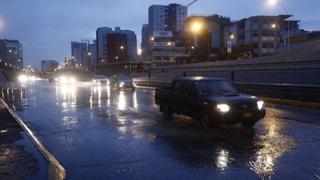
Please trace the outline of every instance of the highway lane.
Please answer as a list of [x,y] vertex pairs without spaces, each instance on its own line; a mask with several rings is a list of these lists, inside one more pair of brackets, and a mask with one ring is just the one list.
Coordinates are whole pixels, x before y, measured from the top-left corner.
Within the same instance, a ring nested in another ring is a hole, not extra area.
[[67,172],[67,179],[192,179],[225,179],[230,178],[245,179],[284,179],[320,179],[320,173],[320,113],[316,110],[270,104],[267,105],[267,116],[252,129],[245,129],[240,126],[228,126],[206,130],[202,129],[197,121],[184,116],[175,116],[172,121],[162,118],[154,101],[154,90],[139,88],[135,92],[125,91],[118,92],[106,87],[93,86],[88,83],[61,86],[41,81],[26,85],[25,90],[14,90],[9,98],[15,106],[20,116],[64,166]]

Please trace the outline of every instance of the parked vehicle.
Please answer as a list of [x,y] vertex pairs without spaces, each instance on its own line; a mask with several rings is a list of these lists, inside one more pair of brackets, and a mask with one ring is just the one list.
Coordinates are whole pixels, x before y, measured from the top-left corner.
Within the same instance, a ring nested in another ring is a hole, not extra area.
[[175,79],[172,83],[170,88],[157,88],[155,94],[155,101],[157,105],[160,105],[160,110],[166,117],[171,118],[174,113],[190,116],[201,121],[202,126],[208,128],[214,125],[223,124],[231,124],[242,123],[243,126],[250,127],[254,126],[256,122],[265,116],[264,102],[260,99],[254,96],[239,93],[229,82],[224,79],[217,78],[197,77],[187,77]]
[[115,75],[111,77],[111,87],[116,89],[121,90],[128,89],[135,90],[136,86],[131,77],[124,74],[117,74],[119,75]]
[[97,85],[104,84],[109,85],[110,83],[110,81],[108,77],[104,75],[98,75],[94,76],[92,81],[94,85],[95,84]]

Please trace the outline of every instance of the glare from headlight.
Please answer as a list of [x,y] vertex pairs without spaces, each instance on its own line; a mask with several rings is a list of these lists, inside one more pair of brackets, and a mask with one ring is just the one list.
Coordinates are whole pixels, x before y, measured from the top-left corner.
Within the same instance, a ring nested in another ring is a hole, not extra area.
[[219,112],[224,113],[226,113],[230,111],[230,106],[226,104],[219,104],[218,103],[217,108],[219,111]]
[[263,109],[264,105],[264,101],[261,100],[257,102],[258,109],[261,110]]
[[70,83],[74,83],[76,81],[74,77],[72,77],[69,79]]
[[121,88],[126,84],[124,82],[120,82],[119,85],[120,89]]
[[134,82],[133,81],[133,86],[136,87],[136,83]]
[[60,83],[65,84],[66,84],[68,80],[67,79],[67,78],[63,76],[59,78]]
[[25,82],[29,79],[28,78],[26,75],[20,75],[18,78],[19,81],[21,82]]

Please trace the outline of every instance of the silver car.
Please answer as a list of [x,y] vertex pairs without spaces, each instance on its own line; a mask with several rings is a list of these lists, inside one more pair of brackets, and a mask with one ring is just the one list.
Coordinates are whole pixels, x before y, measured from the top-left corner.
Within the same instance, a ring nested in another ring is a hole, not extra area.
[[102,85],[104,84],[109,85],[110,83],[110,81],[108,77],[104,75],[97,75],[95,76],[94,76],[92,81],[94,85],[95,84],[98,85]]

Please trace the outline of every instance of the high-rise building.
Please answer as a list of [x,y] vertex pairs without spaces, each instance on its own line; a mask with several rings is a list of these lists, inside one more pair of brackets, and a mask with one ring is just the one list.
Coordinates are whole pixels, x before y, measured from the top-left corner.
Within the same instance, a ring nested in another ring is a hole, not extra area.
[[162,5],[153,5],[149,7],[149,20],[148,25],[149,23],[150,32],[159,31],[171,31],[174,33],[180,31],[184,29],[184,21],[187,17],[188,15],[188,11],[186,6],[184,6],[177,4],[169,4],[168,6]]
[[95,67],[96,57],[96,43],[94,40],[93,44],[90,44],[89,40],[83,40],[80,42],[71,42],[71,59],[73,59],[77,68],[79,68],[87,70],[91,70]]
[[107,33],[114,31],[111,29],[113,28],[105,27],[98,27],[96,31],[96,50],[98,63],[105,62],[107,58]]
[[[110,61],[121,60],[135,60],[137,56],[137,41],[135,32],[134,32],[130,30],[123,30],[119,28],[121,27],[116,27],[113,31],[111,28],[103,27],[102,28],[98,28],[96,32],[97,40],[97,61],[98,59],[97,65],[104,65],[108,62]],[[121,57],[123,57],[124,58],[120,59],[119,55],[114,55],[119,53],[117,51],[121,52]]]
[[4,40],[0,40],[0,65],[3,67],[14,68],[18,69],[22,69],[23,67],[23,58],[22,45],[19,41],[15,40],[11,40],[3,39]]
[[142,28],[141,37],[142,35],[141,48],[142,52],[142,56],[146,56],[148,55],[150,50],[149,49],[150,44],[149,31],[149,26],[148,24],[144,24]]
[[41,71],[44,72],[52,72],[58,68],[59,66],[59,62],[58,62],[54,60],[42,60],[41,63]]
[[[154,39],[157,38],[152,35],[168,34],[172,35],[170,42],[176,45],[173,47],[180,46],[184,46],[184,40],[181,39],[181,33],[184,29],[184,22],[187,18],[188,14],[187,6],[176,4],[171,4],[167,5],[153,5],[149,7],[148,14],[148,24],[143,25],[142,32],[142,42],[141,46],[144,56],[148,56],[150,60],[155,59],[154,55],[154,52],[160,52],[158,47],[154,47],[155,43]],[[166,50],[165,54],[168,55]],[[161,37],[157,37],[158,40]],[[160,59],[158,57],[156,59]],[[172,45],[171,48],[172,50]]]

